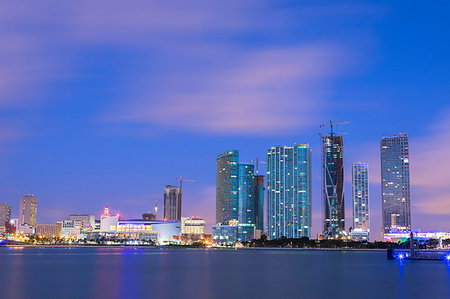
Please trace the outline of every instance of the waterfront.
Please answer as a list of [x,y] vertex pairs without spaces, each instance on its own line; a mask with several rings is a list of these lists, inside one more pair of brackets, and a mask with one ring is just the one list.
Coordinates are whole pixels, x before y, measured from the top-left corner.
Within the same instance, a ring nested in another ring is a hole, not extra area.
[[2,298],[180,298],[348,298],[352,297],[379,298],[421,298],[425,297],[446,298],[450,297],[450,265],[442,261],[406,261],[401,264],[397,261],[387,261],[385,252],[355,251],[309,251],[263,250],[167,249],[101,248],[22,248],[2,247],[0,251],[0,282]]

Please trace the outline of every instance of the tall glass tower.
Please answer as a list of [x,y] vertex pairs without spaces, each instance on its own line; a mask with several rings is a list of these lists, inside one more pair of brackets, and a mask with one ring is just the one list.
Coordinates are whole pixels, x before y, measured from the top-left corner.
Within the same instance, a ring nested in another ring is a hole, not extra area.
[[217,156],[216,194],[216,224],[217,224],[231,220],[238,220],[239,190],[239,151],[235,150],[231,150],[223,153]]
[[381,148],[381,167],[382,195],[383,225],[382,234],[398,231],[410,231],[411,227],[410,196],[409,154],[409,150],[408,135],[400,133],[398,135],[383,137],[380,144]]
[[352,189],[353,211],[353,229],[351,233],[353,240],[357,240],[359,241],[364,240],[369,241],[370,237],[369,235],[370,231],[369,206],[369,190],[368,163],[357,162],[352,165]]
[[268,211],[268,237],[271,239],[277,239],[283,236],[290,238],[311,237],[311,150],[308,144],[299,144],[291,147],[285,146],[278,146],[270,148],[267,153],[267,189]]
[[337,136],[332,133],[328,136],[322,136],[323,151],[322,156],[323,168],[323,204],[324,230],[323,232],[324,238],[331,238],[336,239],[342,237],[345,232],[345,217],[344,194],[344,175],[343,152],[343,136]]
[[238,216],[239,224],[251,224],[256,225],[256,214],[255,189],[254,184],[255,177],[254,170],[255,168],[253,164],[241,163],[239,165],[239,185],[238,187],[239,193]]
[[256,229],[259,230],[264,231],[264,190],[265,192],[264,183],[264,175],[260,175],[256,174],[254,179],[255,185],[255,200],[256,208],[255,206],[256,216]]
[[168,185],[167,184],[164,190],[164,218],[167,220],[176,220],[181,221],[181,198],[182,196],[180,187]]

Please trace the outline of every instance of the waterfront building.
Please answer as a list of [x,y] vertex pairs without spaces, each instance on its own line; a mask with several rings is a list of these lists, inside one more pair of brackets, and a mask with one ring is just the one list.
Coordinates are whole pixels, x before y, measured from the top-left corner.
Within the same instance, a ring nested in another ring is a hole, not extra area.
[[5,203],[0,203],[0,227],[6,227],[6,223],[9,223],[11,219],[11,206]]
[[267,156],[267,190],[268,212],[268,238],[273,239],[278,239],[282,237],[290,238],[311,237],[311,150],[309,144],[297,144],[293,146],[276,146],[268,149]]
[[19,225],[23,225],[25,224],[31,226],[33,229],[36,225],[37,209],[37,199],[34,195],[28,194],[27,195],[21,196],[20,199],[19,221]]
[[67,218],[70,220],[77,220],[82,222],[82,228],[94,228],[95,226],[95,217],[94,215],[82,214],[72,214]]
[[238,220],[240,224],[249,224],[256,225],[256,205],[255,198],[254,164],[240,163],[238,165],[239,172],[238,175]]
[[386,136],[382,138],[380,143],[381,151],[381,172],[382,194],[382,235],[391,233],[395,231],[403,231],[407,232],[411,230],[410,192],[409,148],[408,135],[402,133],[392,136]]
[[53,237],[58,237],[60,236],[60,232],[57,224],[37,224],[36,227],[35,233],[38,235],[50,238]]
[[236,243],[253,240],[255,237],[255,224],[241,224],[236,220],[231,220],[226,222],[218,224],[212,226],[212,243],[219,245],[232,245]]
[[80,239],[81,231],[83,227],[83,221],[79,220],[61,220],[63,221],[58,221],[59,226],[57,227],[60,227],[60,237],[65,238],[73,239],[77,240]]
[[339,136],[332,133],[327,136],[322,136],[322,173],[323,195],[323,218],[324,220],[323,237],[331,239],[339,239],[344,237],[346,233],[345,228],[344,174],[344,169],[343,156],[344,152],[343,143],[343,136]]
[[[216,223],[223,223],[228,221],[235,220],[242,224],[250,224],[256,227],[258,218],[262,218],[263,209],[260,205],[261,199],[263,204],[263,196],[257,196],[256,192],[260,190],[255,181],[255,165],[248,163],[239,163],[239,151],[235,150],[231,150],[223,153],[217,156],[216,215]],[[258,183],[261,183],[260,178]],[[265,181],[262,178],[262,183]]]
[[204,240],[206,237],[205,230],[206,222],[204,219],[197,217],[182,217],[181,220],[181,240],[186,243],[192,243],[192,242]]
[[264,229],[264,190],[265,192],[264,184],[265,182],[264,177],[266,176],[256,174],[254,177],[254,181],[255,189],[254,193],[255,199],[254,198],[255,205],[256,231],[257,229],[260,233],[265,230]]
[[205,230],[206,222],[204,219],[197,217],[182,217],[181,220],[181,234],[186,235],[203,235],[205,234]]
[[369,198],[369,184],[368,163],[357,162],[352,165],[352,190],[353,212],[353,227],[351,233],[352,240],[359,241],[369,241],[370,239]]
[[132,220],[119,220],[117,216],[110,216],[101,218],[101,226],[100,235],[106,238],[109,238],[127,240],[152,241],[159,244],[179,243],[181,230],[181,222],[174,220],[161,221],[155,220],[144,220],[140,219]]
[[235,150],[231,150],[223,153],[217,156],[217,165],[216,188],[216,223],[222,223],[231,220],[238,220],[239,191],[239,165],[238,167],[239,159],[239,151]]
[[180,187],[168,185],[167,184],[164,190],[164,219],[169,220],[176,220],[180,221],[181,219],[181,200],[182,198],[181,191]]

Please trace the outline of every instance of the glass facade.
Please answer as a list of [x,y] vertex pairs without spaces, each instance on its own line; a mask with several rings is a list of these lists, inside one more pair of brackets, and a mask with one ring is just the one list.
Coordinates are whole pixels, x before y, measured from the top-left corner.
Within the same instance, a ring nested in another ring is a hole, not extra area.
[[255,200],[256,208],[255,206],[256,218],[256,229],[259,230],[264,231],[264,190],[265,192],[264,183],[264,175],[255,175],[255,180],[254,178],[255,186]]
[[238,215],[238,220],[240,224],[256,224],[256,214],[255,207],[256,209],[255,198],[254,168],[254,164],[250,164],[240,163],[239,166],[238,188],[239,192]]
[[284,146],[278,146],[268,149],[267,156],[267,190],[268,212],[268,237],[271,239],[278,239],[283,236],[289,238],[311,237],[311,150],[308,144],[300,144],[292,147]]
[[343,152],[343,137],[341,136],[331,135],[322,137],[323,150],[322,154],[323,190],[323,207],[324,227],[323,232],[324,238],[341,238],[345,233],[345,217],[344,194],[344,175]]
[[216,223],[222,223],[233,219],[238,220],[239,190],[239,151],[235,150],[231,150],[223,153],[217,156],[216,192]]
[[165,189],[164,190],[164,219],[169,220],[176,220],[180,221],[181,219],[181,191],[180,187],[175,186],[167,185]]
[[368,167],[368,163],[357,162],[352,165],[352,188],[353,210],[353,221],[352,240],[365,240],[369,241],[370,226],[369,209],[369,186]]
[[382,138],[380,143],[381,149],[381,169],[382,191],[383,229],[382,227],[382,235],[399,231],[411,231],[410,194],[409,154],[408,134],[401,134]]

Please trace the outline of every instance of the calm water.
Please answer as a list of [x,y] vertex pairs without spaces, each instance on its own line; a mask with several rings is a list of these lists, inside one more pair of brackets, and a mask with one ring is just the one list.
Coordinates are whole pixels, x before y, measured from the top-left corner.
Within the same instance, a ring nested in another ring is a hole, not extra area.
[[0,248],[0,298],[182,298],[364,298],[450,298],[450,265],[440,261],[407,261],[402,264],[396,261],[387,261],[385,253],[375,252],[329,252],[257,250],[247,251],[240,250],[150,249],[55,248],[24,248],[20,249],[8,248]]

